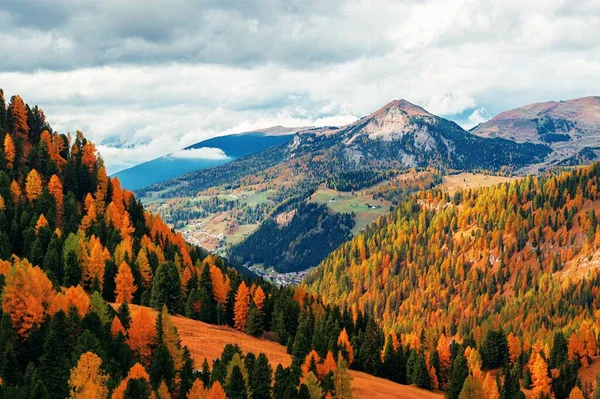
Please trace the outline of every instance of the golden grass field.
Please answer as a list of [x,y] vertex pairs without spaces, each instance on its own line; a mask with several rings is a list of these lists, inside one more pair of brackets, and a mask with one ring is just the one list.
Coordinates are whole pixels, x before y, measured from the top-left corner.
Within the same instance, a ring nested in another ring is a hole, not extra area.
[[447,189],[450,194],[454,194],[459,187],[467,189],[472,189],[491,186],[497,184],[511,181],[516,179],[519,177],[509,177],[488,175],[477,173],[478,174],[470,173],[461,173],[457,174],[443,176],[443,181],[440,187]]
[[[233,344],[237,343],[244,352],[265,353],[274,369],[279,364],[286,366],[291,365],[291,358],[286,352],[285,347],[274,342],[253,337],[227,327],[213,325],[179,316],[173,316],[174,323],[177,328],[183,344],[188,347],[194,359],[196,367],[200,368],[205,357],[210,363],[220,355],[224,346],[229,343]],[[414,386],[400,385],[385,379],[375,377],[368,374],[356,371],[350,371],[354,378],[352,384],[355,398],[412,399],[438,399],[443,398],[442,392],[431,392]],[[131,312],[135,312],[140,306],[130,305]],[[158,312],[151,310],[154,315]]]

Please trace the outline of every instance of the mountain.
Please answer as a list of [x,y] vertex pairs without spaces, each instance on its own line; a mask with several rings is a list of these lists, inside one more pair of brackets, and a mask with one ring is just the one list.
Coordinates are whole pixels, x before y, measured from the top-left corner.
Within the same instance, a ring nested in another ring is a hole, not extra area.
[[[455,123],[431,114],[422,108],[404,100],[395,100],[369,115],[345,127],[335,130],[317,131],[313,134],[306,133],[301,136],[296,136],[288,148],[287,157],[294,158],[305,153],[328,148],[330,153],[343,154],[344,167],[354,169],[385,161],[399,167],[415,167],[438,166],[444,168],[467,170],[475,168],[493,170],[497,170],[503,167],[518,167],[544,158],[550,151],[544,145],[518,144],[512,141],[499,138],[491,139],[483,139],[466,131]],[[476,147],[481,151],[471,151]]]
[[267,148],[284,144],[290,141],[295,133],[304,128],[287,128],[278,126],[254,131],[211,138],[189,146],[175,153],[169,154],[118,172],[114,176],[118,177],[124,187],[134,190],[193,171],[214,167],[247,155],[259,152]]
[[[451,170],[473,170],[477,169],[509,171],[542,160],[550,150],[546,145],[526,143],[521,144],[501,138],[487,139],[471,134],[452,122],[436,116],[405,100],[397,100],[345,127],[327,127],[302,130],[289,142],[214,168],[193,172],[139,191],[146,201],[156,201],[149,207],[178,228],[186,227],[186,237],[229,257],[235,264],[261,264],[281,272],[299,271],[315,266],[334,248],[389,209],[391,204],[387,199],[402,197],[423,184],[415,184],[409,190],[406,179],[400,178],[409,168]],[[368,190],[355,198],[344,197],[342,191]],[[313,198],[326,207],[307,207],[302,204]],[[336,223],[340,229],[337,234],[327,233]],[[220,204],[211,203],[214,194],[219,194]],[[429,177],[418,177],[432,182],[437,180],[430,172]],[[279,223],[277,219],[290,217],[289,223]],[[351,220],[337,212],[352,216]],[[170,196],[177,199],[165,202]]]
[[[551,165],[585,163],[598,159],[595,154],[591,160],[586,154],[590,155],[590,150],[600,148],[600,97],[594,96],[556,102],[552,101],[532,104],[504,112],[470,130],[475,134],[486,138],[500,137],[522,143],[541,143],[550,145],[554,152],[537,168]],[[582,155],[578,154],[583,151]]]
[[498,170],[502,168],[513,169],[543,160],[551,150],[544,144],[520,143],[501,138],[483,138],[468,132],[455,123],[429,113],[423,109],[404,100],[395,100],[373,113],[349,125],[339,128],[327,127],[302,130],[296,134],[290,143],[254,154],[215,168],[188,173],[177,178],[148,187],[145,192],[154,192],[172,188],[164,197],[192,195],[213,186],[232,183],[246,176],[257,174],[267,175],[262,180],[277,180],[277,174],[268,173],[276,169],[288,168],[295,169],[307,167],[303,172],[322,179],[344,171],[369,168],[382,169],[432,166],[462,170],[475,169]]

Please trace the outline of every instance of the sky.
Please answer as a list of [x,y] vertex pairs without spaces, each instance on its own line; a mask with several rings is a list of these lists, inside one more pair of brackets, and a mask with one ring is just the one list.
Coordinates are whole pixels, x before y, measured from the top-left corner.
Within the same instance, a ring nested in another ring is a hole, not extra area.
[[600,2],[596,0],[433,0],[395,1],[371,0],[139,0],[4,0],[0,12],[0,85],[8,96],[19,93],[27,103],[40,105],[54,129],[63,133],[79,130],[96,143],[110,173],[177,150],[207,138],[273,126],[344,125],[375,110],[392,100],[403,98],[469,128],[505,110],[534,102],[600,95]]

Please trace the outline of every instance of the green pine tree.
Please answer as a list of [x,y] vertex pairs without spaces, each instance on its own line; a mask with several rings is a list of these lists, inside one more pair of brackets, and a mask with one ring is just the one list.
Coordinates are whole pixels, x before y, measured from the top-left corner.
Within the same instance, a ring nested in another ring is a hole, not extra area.
[[161,309],[163,305],[166,305],[170,312],[177,314],[182,314],[184,311],[184,302],[179,273],[176,265],[172,262],[167,262],[160,265],[159,266],[154,277],[151,292],[150,303],[153,308],[157,309]]
[[272,372],[272,369],[265,354],[261,352],[257,358],[250,376],[251,398],[254,399],[266,399],[271,398]]

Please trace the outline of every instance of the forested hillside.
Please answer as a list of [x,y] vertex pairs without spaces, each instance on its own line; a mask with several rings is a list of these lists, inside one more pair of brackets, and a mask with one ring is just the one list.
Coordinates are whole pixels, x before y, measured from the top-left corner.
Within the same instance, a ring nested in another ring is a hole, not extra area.
[[464,357],[474,375],[478,373],[482,384],[484,375],[478,371],[503,367],[504,382],[519,377],[525,387],[563,399],[577,382],[576,368],[587,366],[598,351],[597,345],[600,274],[597,267],[600,232],[597,213],[600,208],[600,163],[569,172],[537,178],[533,177],[474,191],[457,191],[452,198],[445,191],[426,191],[401,204],[391,215],[381,218],[365,232],[335,251],[309,277],[306,283],[308,290],[322,297],[328,302],[350,307],[352,311],[373,314],[387,334],[397,335],[400,342],[425,356],[438,375],[438,382],[446,386],[450,398],[461,390],[451,381],[445,383],[455,372],[457,352],[452,352],[453,362],[445,355],[447,342],[452,339],[463,344],[457,358]]
[[290,219],[279,222],[274,219],[268,219],[248,238],[228,251],[229,259],[235,263],[260,263],[267,267],[272,267],[279,272],[292,272],[304,270],[317,265],[332,251],[342,243],[351,238],[351,230],[354,224],[351,214],[343,214],[330,212],[325,205],[312,203],[301,203],[291,211],[283,215]]
[[[387,357],[382,358],[383,333],[371,318],[358,312],[354,317],[342,307],[330,306],[301,289],[276,288],[267,283],[245,279],[221,259],[189,245],[154,215],[147,213],[131,192],[122,189],[117,178],[109,179],[93,144],[78,131],[74,137],[52,131],[39,107],[28,107],[19,96],[13,96],[7,107],[0,95],[0,248],[0,285],[2,289],[0,320],[0,397],[11,398],[242,398],[351,397],[352,387],[348,366],[401,382],[408,382],[404,369],[393,365],[407,358],[404,346],[387,347]],[[241,353],[233,341],[212,364],[191,357],[190,351],[182,345],[170,313],[229,327],[286,345],[293,360],[291,367],[270,365],[264,354]],[[194,363],[202,362],[201,370],[195,370]]]
[[[275,288],[268,284],[244,279],[220,259],[189,245],[155,216],[147,213],[132,193],[122,188],[116,178],[109,179],[93,144],[79,132],[73,137],[53,131],[40,108],[27,106],[19,96],[13,96],[7,107],[0,94],[0,272],[1,301],[0,324],[0,397],[13,398],[199,398],[294,397],[315,391],[347,397],[352,388],[347,366],[350,357],[337,357],[367,328],[337,307],[326,307],[302,291]],[[273,369],[262,354],[241,353],[233,346],[224,349],[223,357],[197,371],[189,351],[182,346],[169,312],[212,323],[226,325],[255,336],[264,336],[287,345],[294,359],[293,367]],[[314,348],[323,359],[304,367],[305,357]],[[142,307],[130,312],[128,303],[150,306],[160,311],[158,317]],[[315,333],[315,326],[333,323],[325,330]]]

